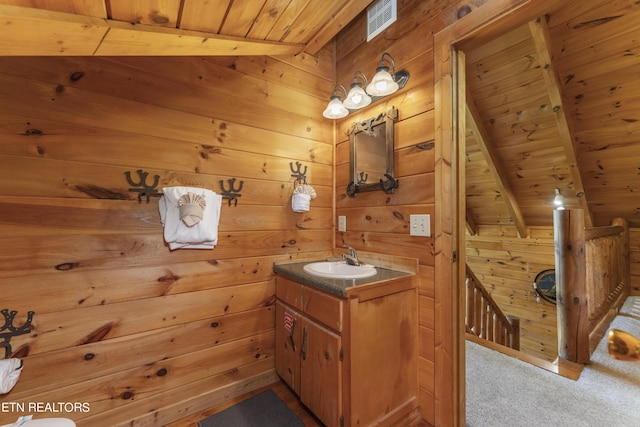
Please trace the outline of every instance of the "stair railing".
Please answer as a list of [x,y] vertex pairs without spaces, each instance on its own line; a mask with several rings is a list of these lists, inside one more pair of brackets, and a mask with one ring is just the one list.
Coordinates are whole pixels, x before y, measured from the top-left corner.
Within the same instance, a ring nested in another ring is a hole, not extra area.
[[507,316],[503,313],[467,264],[466,269],[466,331],[478,337],[516,350],[520,350],[520,336],[519,319]]

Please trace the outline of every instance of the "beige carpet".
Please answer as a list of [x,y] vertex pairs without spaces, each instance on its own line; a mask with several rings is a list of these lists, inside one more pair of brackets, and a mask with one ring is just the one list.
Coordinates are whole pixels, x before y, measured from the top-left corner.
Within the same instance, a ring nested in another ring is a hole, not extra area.
[[[577,427],[640,427],[640,362],[624,362],[615,360],[608,356],[606,336],[599,344],[592,356],[592,363],[587,365],[576,382],[467,341],[467,367],[466,371],[467,385],[467,427],[495,427],[506,426],[513,427],[558,426]],[[640,297],[629,297],[610,327],[620,329],[640,337]]]

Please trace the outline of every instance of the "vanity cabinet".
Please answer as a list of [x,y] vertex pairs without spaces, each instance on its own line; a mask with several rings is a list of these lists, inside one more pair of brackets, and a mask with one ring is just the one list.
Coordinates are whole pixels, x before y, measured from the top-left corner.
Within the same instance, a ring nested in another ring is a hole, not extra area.
[[413,275],[346,289],[343,295],[338,295],[278,274],[276,278],[276,338],[275,361],[277,373],[299,397],[301,401],[326,427],[381,425],[392,425],[410,417],[417,407],[417,292]]

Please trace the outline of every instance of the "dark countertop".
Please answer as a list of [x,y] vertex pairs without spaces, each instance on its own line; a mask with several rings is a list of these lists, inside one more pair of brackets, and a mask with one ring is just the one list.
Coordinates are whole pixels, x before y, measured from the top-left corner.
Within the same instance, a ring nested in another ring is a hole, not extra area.
[[352,287],[369,284],[405,276],[409,276],[413,274],[411,273],[378,267],[375,267],[377,271],[376,275],[364,278],[356,279],[333,279],[312,275],[303,270],[303,266],[310,263],[327,260],[309,260],[309,261],[281,264],[274,264],[274,272],[290,279],[334,294],[339,296],[346,297],[346,290]]

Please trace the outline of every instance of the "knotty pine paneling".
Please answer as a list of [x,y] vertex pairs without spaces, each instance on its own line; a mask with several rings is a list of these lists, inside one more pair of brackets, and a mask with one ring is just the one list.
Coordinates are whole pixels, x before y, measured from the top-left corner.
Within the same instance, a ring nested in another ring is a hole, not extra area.
[[556,306],[537,298],[533,285],[534,278],[540,271],[554,267],[555,263],[553,229],[549,227],[532,227],[529,238],[516,238],[515,227],[502,226],[485,227],[480,225],[478,235],[466,235],[466,262],[483,285],[506,315],[520,318],[521,342],[521,351],[551,362],[557,358],[557,325]]
[[[331,57],[324,50],[316,59],[316,72],[308,59],[236,58],[0,58],[0,283],[1,307],[19,311],[15,324],[22,324],[29,309],[35,311],[32,333],[11,339],[14,355],[22,357],[25,367],[17,385],[4,399],[19,402],[88,402],[91,411],[64,414],[82,426],[118,425],[136,422],[160,426],[217,402],[273,381],[274,263],[330,255],[333,246],[334,164],[332,125],[320,116],[330,82],[322,73]],[[212,250],[167,250],[158,209],[158,196],[139,203],[124,175],[139,169],[160,177],[159,187],[181,185],[209,188],[220,193],[220,182],[233,178],[244,182],[237,206],[222,202],[218,245]],[[293,180],[290,163],[307,167],[307,180],[318,192],[308,213],[293,213],[291,207]],[[0,413],[0,424],[14,422],[18,414]]]

